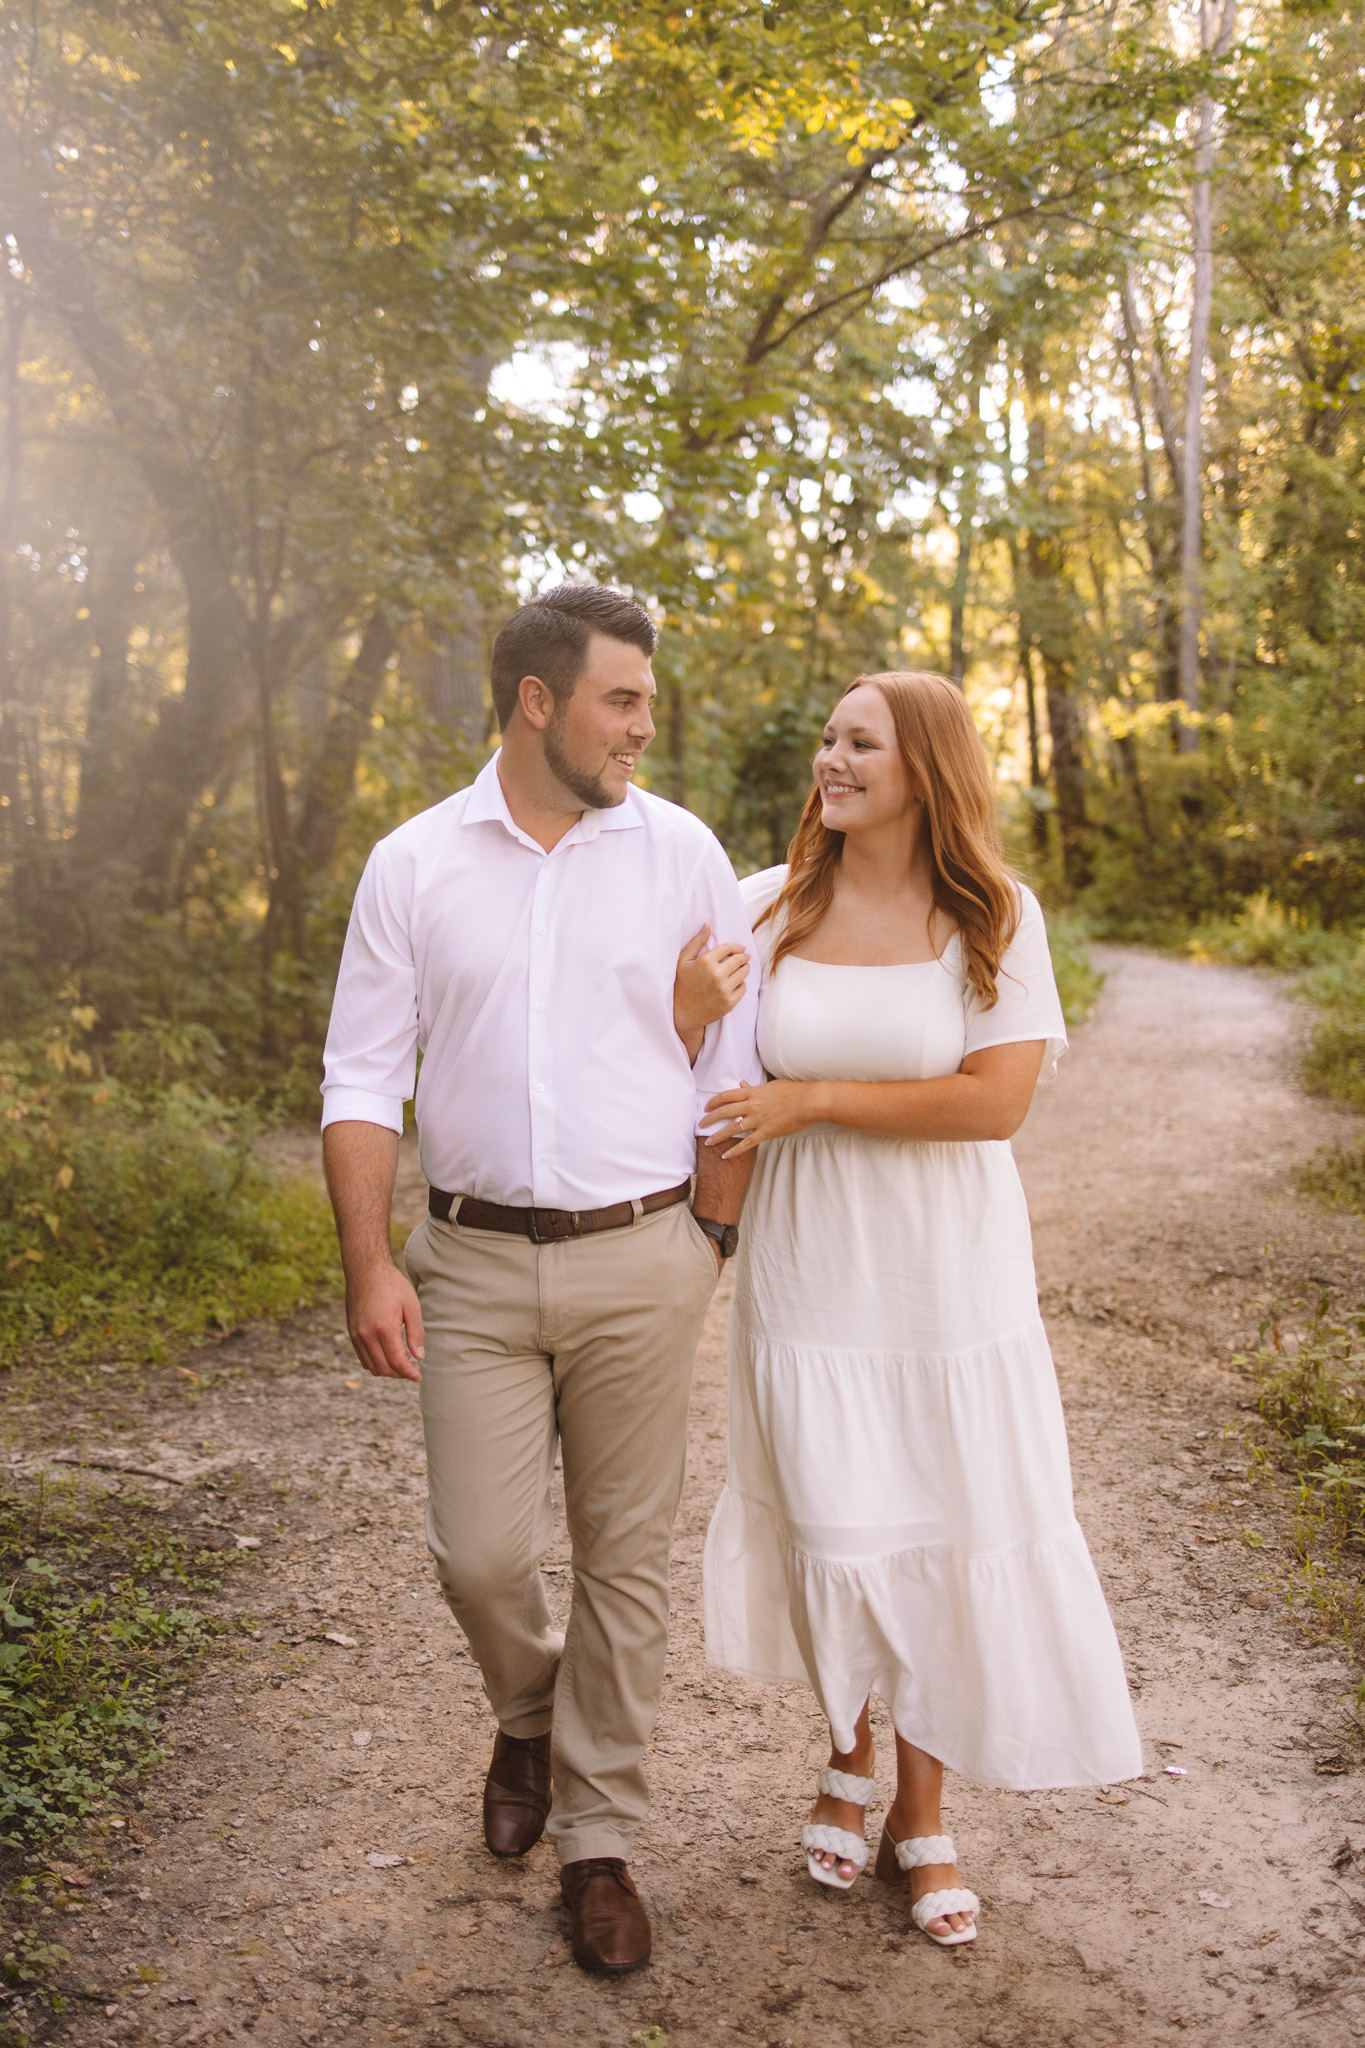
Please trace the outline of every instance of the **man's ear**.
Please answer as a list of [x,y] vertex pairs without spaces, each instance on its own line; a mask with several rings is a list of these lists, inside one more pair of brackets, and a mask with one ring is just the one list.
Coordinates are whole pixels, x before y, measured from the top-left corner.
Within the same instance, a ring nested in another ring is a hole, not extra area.
[[541,731],[545,730],[551,721],[555,707],[554,695],[541,679],[531,674],[522,678],[518,688],[518,704],[523,715],[532,727]]

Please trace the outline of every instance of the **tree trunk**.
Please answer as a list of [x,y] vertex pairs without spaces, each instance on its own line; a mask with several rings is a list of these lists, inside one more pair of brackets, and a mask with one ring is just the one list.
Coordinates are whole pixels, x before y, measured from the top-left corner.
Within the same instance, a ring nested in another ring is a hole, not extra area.
[[[1178,677],[1179,697],[1191,719],[1181,726],[1181,751],[1188,751],[1196,745],[1196,722],[1200,707],[1199,635],[1202,600],[1202,414],[1213,283],[1211,172],[1214,158],[1214,103],[1207,94],[1199,100],[1196,115],[1192,212],[1193,288],[1182,459],[1181,602]],[[1209,0],[1200,0],[1201,44],[1204,54],[1222,55],[1230,42],[1236,18],[1236,0],[1223,0],[1217,35],[1211,38]]]
[[27,310],[13,281],[7,279],[4,292],[5,317],[2,371],[5,411],[3,442],[0,446],[0,843],[18,837],[20,808],[18,688],[13,671],[12,557],[18,514],[23,435],[19,370],[22,336]]
[[1065,882],[1071,891],[1085,887],[1091,879],[1091,828],[1086,805],[1083,741],[1084,719],[1075,692],[1076,646],[1076,600],[1067,572],[1065,545],[1055,515],[1054,494],[1047,469],[1045,393],[1041,349],[1032,342],[1021,351],[1026,400],[1030,507],[1025,552],[1026,570],[1024,624],[1028,639],[1041,658],[1051,744],[1051,770]]
[[36,294],[83,355],[164,522],[167,544],[183,583],[187,602],[188,645],[184,690],[162,705],[157,727],[128,766],[121,859],[139,878],[141,900],[154,909],[167,904],[192,809],[237,744],[239,723],[248,713],[249,642],[247,621],[233,584],[231,559],[199,472],[187,462],[172,427],[163,425],[160,394],[147,386],[144,368],[105,307],[99,283],[79,254],[66,243],[46,195],[33,184],[18,136],[0,129],[0,170],[5,186],[5,222],[34,281]]
[[454,627],[426,620],[404,645],[403,663],[414,675],[432,721],[451,737],[472,759],[482,748],[487,720],[484,696],[485,658],[482,615],[476,599],[466,592]]
[[91,579],[91,629],[95,637],[80,770],[75,851],[80,867],[105,866],[120,855],[126,812],[129,699],[133,679],[128,647],[136,612],[135,585],[142,541],[131,518],[126,528],[105,543],[96,542]]
[[298,837],[299,856],[309,873],[315,874],[326,868],[332,859],[352,795],[360,753],[396,642],[390,622],[382,609],[377,609],[368,621],[359,650],[343,682],[307,780]]

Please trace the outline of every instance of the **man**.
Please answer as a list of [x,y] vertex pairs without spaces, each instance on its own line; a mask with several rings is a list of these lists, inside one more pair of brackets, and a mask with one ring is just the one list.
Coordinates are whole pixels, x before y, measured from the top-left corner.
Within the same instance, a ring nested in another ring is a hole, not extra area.
[[[749,1161],[726,1163],[696,1139],[698,1109],[717,1089],[760,1076],[754,1047],[756,988],[706,1034],[694,1070],[673,1026],[672,990],[679,948],[705,925],[719,942],[750,937],[733,870],[711,832],[684,810],[631,788],[636,763],[652,738],[654,626],[641,608],[608,588],[567,584],[522,607],[497,636],[491,671],[503,745],[470,787],[407,822],[374,849],[356,894],[324,1057],[324,1152],[347,1280],[349,1332],[362,1363],[376,1375],[420,1380],[429,1477],[428,1538],[446,1600],[467,1636],[499,1727],[484,1795],[485,1840],[494,1855],[524,1854],[549,1824],[572,1917],[574,1957],[585,1967],[619,1974],[648,1960],[651,1928],[626,1862],[648,1803],[641,1760],[657,1713],[666,1651],[668,1542],[682,1484],[692,1356],[721,1262],[734,1250]],[[421,1047],[416,1116],[431,1211],[406,1248],[411,1285],[389,1253],[389,1219],[399,1134]],[[554,1628],[538,1563],[552,1535],[549,1486],[559,1444],[575,1575],[566,1634]]]

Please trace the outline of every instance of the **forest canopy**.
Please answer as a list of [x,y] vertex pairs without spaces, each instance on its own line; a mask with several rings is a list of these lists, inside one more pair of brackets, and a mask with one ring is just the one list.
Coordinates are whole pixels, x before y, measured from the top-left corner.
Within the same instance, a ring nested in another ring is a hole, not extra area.
[[0,126],[0,1034],[21,1042],[79,1010],[90,1058],[148,1032],[170,1061],[203,1056],[217,1089],[311,1115],[321,1034],[351,889],[373,839],[468,777],[496,741],[485,679],[490,637],[519,597],[567,572],[628,586],[661,621],[659,734],[643,775],[713,824],[742,870],[782,857],[828,702],[859,669],[932,665],[962,683],[992,755],[1015,856],[1047,893],[1114,934],[1159,937],[1260,901],[1305,926],[1348,926],[1365,915],[1365,275],[1365,31],[1353,11],[1314,5],[975,4],[469,5],[460,0],[37,1],[4,17]]

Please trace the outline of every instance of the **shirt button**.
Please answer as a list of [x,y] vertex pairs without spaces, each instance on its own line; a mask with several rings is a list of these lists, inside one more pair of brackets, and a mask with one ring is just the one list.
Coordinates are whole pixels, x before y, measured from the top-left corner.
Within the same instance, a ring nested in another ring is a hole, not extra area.
[[535,928],[535,936],[546,936],[546,927],[542,925]]
[[533,1013],[539,1015],[544,1013],[545,1007],[544,1003],[535,1003],[533,1006]]
[[545,1083],[535,1083],[535,1093],[541,1093],[545,1092]]

